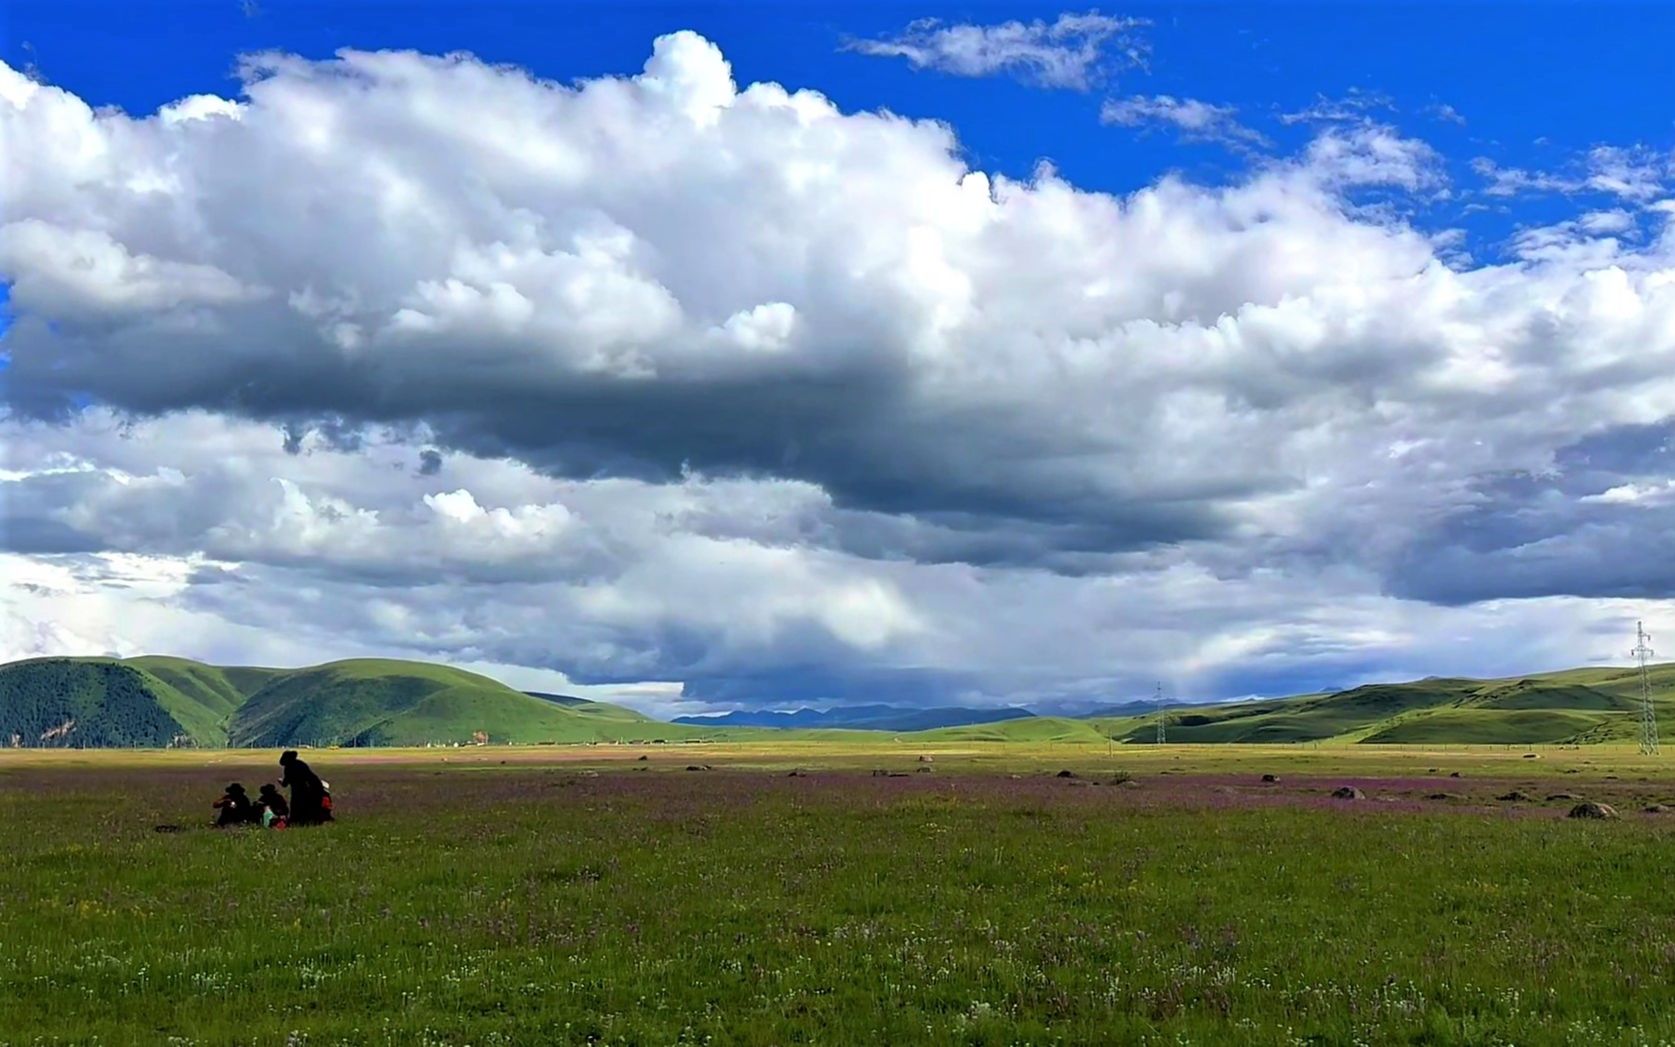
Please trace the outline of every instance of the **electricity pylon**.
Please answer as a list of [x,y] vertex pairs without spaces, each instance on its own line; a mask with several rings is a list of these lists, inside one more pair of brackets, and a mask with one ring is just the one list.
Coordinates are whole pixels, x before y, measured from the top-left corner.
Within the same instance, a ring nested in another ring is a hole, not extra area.
[[1166,744],[1166,716],[1163,703],[1163,694],[1160,681],[1156,686],[1154,700],[1157,710],[1156,735],[1155,742],[1160,745]]
[[1641,690],[1640,715],[1640,750],[1641,754],[1656,755],[1659,751],[1658,731],[1652,702],[1648,663],[1655,653],[1649,645],[1651,636],[1644,631],[1643,622],[1637,622],[1637,645],[1630,653],[1638,661]]

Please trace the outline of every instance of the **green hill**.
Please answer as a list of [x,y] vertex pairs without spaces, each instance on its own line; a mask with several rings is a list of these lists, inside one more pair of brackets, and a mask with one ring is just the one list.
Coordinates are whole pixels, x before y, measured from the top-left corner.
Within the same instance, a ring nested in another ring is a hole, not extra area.
[[1523,709],[1499,712],[1468,708],[1435,710],[1431,715],[1402,720],[1381,728],[1360,741],[1371,744],[1446,744],[1501,743],[1549,744],[1567,742],[1600,725],[1601,719],[1597,713],[1544,709]]
[[381,660],[353,660],[287,673],[251,695],[234,716],[230,736],[234,745],[272,747],[288,743],[357,745],[422,745],[428,742],[469,741],[480,732],[491,742],[512,743],[605,741],[649,737],[656,722],[624,708],[595,702],[557,703],[530,696],[483,676],[439,665]]
[[[354,660],[298,669],[213,666],[185,659],[153,656],[129,659],[45,658],[0,665],[0,744],[30,747],[296,746],[465,744],[479,738],[498,743],[563,743],[710,740],[816,740],[854,732],[695,726],[658,722],[630,709],[571,696],[526,694],[479,674],[413,661]],[[1175,708],[1167,712],[1168,743],[1544,744],[1628,741],[1637,736],[1638,670],[1606,667],[1491,680],[1432,678],[1292,697]],[[1135,745],[1156,742],[1155,715],[1092,718],[1032,717],[898,734],[929,742],[1103,743],[1108,738]],[[1675,664],[1653,666],[1650,676],[1661,722],[1675,725]]]
[[[1374,684],[1331,693],[1169,710],[1166,740],[1171,743],[1232,743],[1332,741],[1374,744],[1548,744],[1631,740],[1637,733],[1640,684],[1638,669],[1600,667],[1493,680],[1430,678],[1398,684]],[[1101,718],[1091,722],[1124,742],[1143,743],[1155,741],[1156,717]],[[1675,723],[1675,666],[1653,666],[1649,674],[1661,723]]]
[[164,685],[154,689],[160,704],[200,745],[225,745],[228,741],[228,727],[233,715],[254,691],[273,679],[284,674],[284,670],[247,668],[220,668],[184,659],[160,656],[146,656],[126,660],[125,664],[142,670]]
[[963,726],[939,728],[912,733],[912,737],[928,741],[997,741],[1038,743],[1071,741],[1104,743],[1107,737],[1093,720],[1052,717],[1030,717]]
[[110,660],[57,658],[29,660],[0,667],[0,743],[16,747],[164,747],[190,737],[189,730],[166,710],[169,705],[195,709],[194,704],[139,668]]
[[0,666],[0,744],[36,747],[398,745],[469,743],[480,734],[492,742],[572,742],[680,739],[705,735],[705,731],[664,724],[623,707],[580,699],[557,703],[526,695],[489,678],[444,666],[408,661],[356,660],[294,670],[214,666],[179,658],[145,657],[131,659],[87,658],[36,659]]

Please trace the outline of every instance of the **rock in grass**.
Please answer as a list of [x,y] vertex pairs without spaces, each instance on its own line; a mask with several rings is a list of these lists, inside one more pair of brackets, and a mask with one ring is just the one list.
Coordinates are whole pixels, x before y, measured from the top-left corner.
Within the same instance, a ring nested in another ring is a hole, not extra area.
[[793,769],[788,773],[787,777],[807,777],[806,772],[801,769]]
[[642,762],[648,761],[650,756],[643,754],[637,757],[637,761]]
[[1454,771],[1450,773],[1449,777],[1454,778],[1458,778],[1462,777],[1462,773],[1458,771]]
[[1442,792],[1435,792],[1427,795],[1427,799],[1437,801],[1449,801],[1463,799],[1459,794],[1444,791]]
[[707,771],[712,769],[709,765],[693,764],[686,767],[686,771]]
[[1518,790],[1514,790],[1507,793],[1500,795],[1496,799],[1503,802],[1535,802],[1535,797]]
[[1659,814],[1670,812],[1670,807],[1664,804],[1658,803],[1653,803],[1643,808],[1643,813],[1652,814]]
[[887,776],[889,772],[884,769],[874,769],[871,773],[871,777],[883,777]]
[[932,772],[932,768],[928,766],[921,766],[917,768],[917,773],[923,774]]
[[1522,759],[1539,759],[1540,755],[1536,753],[1524,753]]
[[1078,777],[1074,772],[1067,769],[1057,772],[1056,777],[1063,779],[1072,779]]
[[1333,798],[1351,800],[1359,800],[1365,798],[1364,793],[1356,787],[1344,786],[1334,790],[1331,794]]
[[924,764],[929,764],[934,762],[934,758],[929,755],[920,755],[917,759],[918,762]]
[[1279,776],[1269,773],[1261,775],[1261,782],[1271,784],[1280,782]]
[[1569,811],[1567,817],[1575,819],[1615,819],[1619,817],[1616,811],[1611,805],[1592,801],[1578,804]]
[[1577,795],[1565,792],[1551,794],[1546,797],[1547,802],[1560,801],[1576,801],[1582,798]]
[[1140,782],[1131,778],[1124,778],[1114,781],[1112,784],[1118,787],[1128,789],[1136,789],[1141,787]]

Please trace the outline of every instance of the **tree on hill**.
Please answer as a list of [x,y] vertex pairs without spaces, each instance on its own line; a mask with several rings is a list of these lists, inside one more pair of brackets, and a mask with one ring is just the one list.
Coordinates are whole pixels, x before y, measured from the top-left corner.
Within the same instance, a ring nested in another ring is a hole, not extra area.
[[166,746],[184,730],[160,705],[142,673],[121,663],[80,661],[68,659],[41,659],[12,666],[0,676],[0,734],[20,747],[47,747]]

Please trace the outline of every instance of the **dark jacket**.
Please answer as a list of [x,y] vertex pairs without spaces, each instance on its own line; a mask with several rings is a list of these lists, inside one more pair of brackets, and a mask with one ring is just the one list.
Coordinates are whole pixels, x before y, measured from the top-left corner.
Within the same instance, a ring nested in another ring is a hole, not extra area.
[[325,789],[318,775],[314,773],[307,763],[296,756],[294,752],[287,751],[281,759],[281,765],[284,773],[280,784],[290,787],[291,824],[311,824],[330,820],[330,816],[324,805]]
[[288,819],[290,814],[290,807],[284,796],[277,791],[272,785],[264,785],[261,790],[257,802],[257,812],[259,817],[263,811],[271,811],[276,818]]
[[211,806],[220,811],[215,824],[219,827],[250,823],[256,819],[256,810],[242,787],[235,783]]

